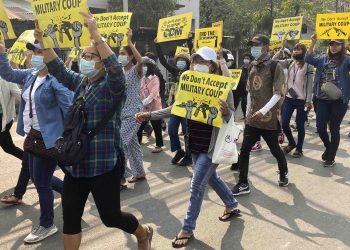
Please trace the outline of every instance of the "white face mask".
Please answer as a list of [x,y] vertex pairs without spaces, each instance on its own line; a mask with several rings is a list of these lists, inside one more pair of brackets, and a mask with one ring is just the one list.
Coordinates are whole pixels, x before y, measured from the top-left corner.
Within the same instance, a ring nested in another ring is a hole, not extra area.
[[227,67],[230,68],[233,64],[233,62],[231,61],[227,61],[229,62],[226,62]]
[[248,59],[244,59],[243,63],[244,61],[244,65],[245,63],[246,65],[250,63],[250,60]]
[[209,66],[202,64],[198,64],[194,65],[194,69],[193,67],[194,71],[195,71],[203,73],[209,73]]
[[45,68],[46,66],[46,65],[43,60],[44,57],[42,56],[37,55],[33,55],[31,59],[31,62],[32,66],[34,69],[39,71]]
[[128,56],[124,55],[119,55],[118,60],[122,65],[124,67],[128,64],[129,60],[128,62]]

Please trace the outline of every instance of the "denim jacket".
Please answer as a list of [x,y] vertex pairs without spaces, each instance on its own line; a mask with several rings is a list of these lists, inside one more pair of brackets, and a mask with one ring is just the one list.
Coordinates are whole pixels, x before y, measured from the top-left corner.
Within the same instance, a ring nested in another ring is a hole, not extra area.
[[[43,83],[39,86],[35,92],[34,98],[36,111],[41,132],[45,145],[47,149],[54,147],[55,142],[62,133],[63,131],[63,123],[64,117],[70,106],[73,99],[73,92],[70,91],[60,83],[58,82],[56,78],[51,75],[47,75]],[[37,71],[30,69],[24,70],[12,69],[9,62],[7,53],[0,53],[0,75],[4,80],[22,85],[22,93],[33,84],[36,79]],[[23,118],[23,113],[25,106],[25,102],[21,94],[21,99],[17,127],[17,134],[25,136]]]
[[[348,103],[350,98],[350,77],[349,73],[350,67],[350,57],[346,56],[342,64],[336,67],[336,77],[338,84],[338,85],[342,92],[342,97],[343,103]],[[314,66],[315,66],[316,70],[314,82],[314,95],[318,96],[319,94],[320,84],[323,68],[324,70],[325,65],[327,62],[327,55],[322,55],[317,57],[313,55],[307,53],[305,59],[306,62]]]

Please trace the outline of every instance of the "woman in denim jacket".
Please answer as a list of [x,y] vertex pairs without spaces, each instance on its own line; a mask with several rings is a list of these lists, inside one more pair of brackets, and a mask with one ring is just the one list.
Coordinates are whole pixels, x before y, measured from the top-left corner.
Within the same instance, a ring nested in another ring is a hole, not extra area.
[[[325,167],[331,167],[335,165],[335,158],[340,140],[340,125],[346,113],[350,96],[350,78],[349,74],[350,66],[350,58],[346,55],[345,40],[334,39],[329,42],[328,52],[318,57],[313,55],[313,50],[317,41],[317,36],[316,34],[311,37],[312,41],[311,45],[306,55],[305,60],[308,63],[315,66],[316,70],[314,84],[314,94],[317,99],[317,116],[316,120],[318,133],[325,146],[325,150],[322,155],[322,159]],[[333,100],[322,90],[322,86],[326,83],[331,83],[335,85],[334,88],[338,88],[342,94],[338,100]],[[331,135],[331,140],[329,137],[327,130],[327,126],[328,122]]]
[[[41,133],[46,149],[53,148],[56,140],[63,131],[63,122],[64,116],[71,104],[73,93],[66,88],[54,77],[48,73],[48,69],[43,61],[42,50],[39,44],[34,44],[28,43],[26,47],[34,52],[31,61],[33,68],[24,70],[13,69],[10,65],[6,51],[4,40],[0,40],[0,75],[4,80],[22,85],[21,101],[17,126],[17,134],[24,136],[33,129]],[[28,153],[28,159],[29,170],[31,178],[34,183],[38,193],[40,206],[40,222],[24,240],[27,243],[31,243],[38,242],[57,232],[57,228],[53,223],[54,214],[53,205],[54,198],[51,183],[57,163],[56,159],[47,159]],[[62,191],[62,182],[55,178],[54,181],[59,187],[57,191]],[[32,98],[32,116],[30,113],[29,94]]]

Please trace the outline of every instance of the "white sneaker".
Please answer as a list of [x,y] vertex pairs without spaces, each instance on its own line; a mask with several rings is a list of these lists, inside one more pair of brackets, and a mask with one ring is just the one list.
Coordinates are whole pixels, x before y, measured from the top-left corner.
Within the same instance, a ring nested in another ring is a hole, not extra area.
[[24,240],[25,243],[34,243],[39,242],[50,236],[54,234],[58,231],[57,227],[54,225],[50,226],[52,227],[47,228],[40,226],[35,227],[32,231]]

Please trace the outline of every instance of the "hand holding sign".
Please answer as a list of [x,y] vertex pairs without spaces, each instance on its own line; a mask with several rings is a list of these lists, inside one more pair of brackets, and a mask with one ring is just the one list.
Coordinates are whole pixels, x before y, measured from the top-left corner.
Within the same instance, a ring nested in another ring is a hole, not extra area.
[[44,47],[43,38],[43,34],[41,30],[40,29],[38,20],[37,19],[33,22],[35,23],[35,27],[34,34],[35,40],[37,40],[40,44],[41,48],[46,48]]
[[229,110],[227,102],[221,99],[219,99],[219,105],[220,111],[224,116],[228,114]]
[[97,23],[95,19],[91,13],[79,12],[84,18],[84,26],[87,27],[90,34],[90,38],[92,39],[96,42],[100,40],[101,39],[101,35],[99,34],[98,29]]

